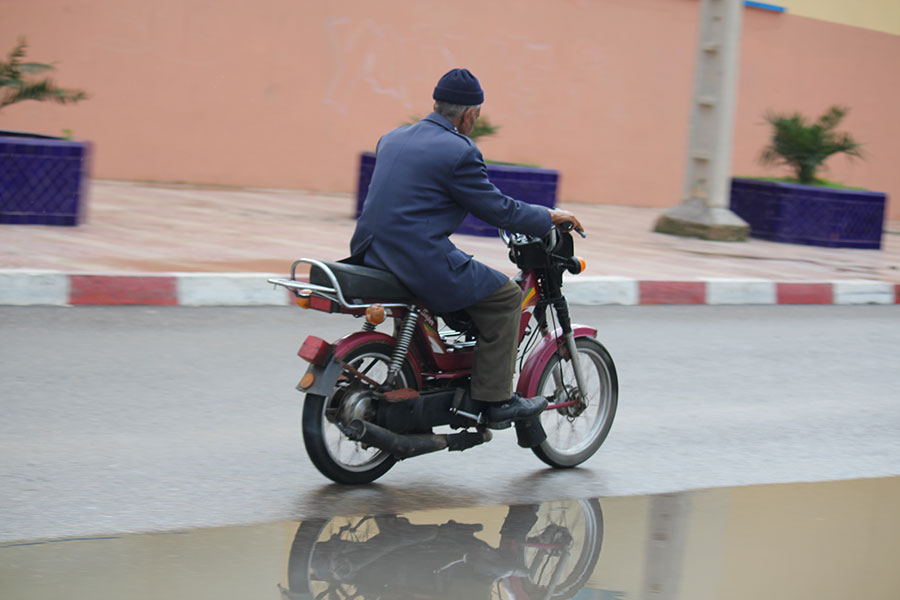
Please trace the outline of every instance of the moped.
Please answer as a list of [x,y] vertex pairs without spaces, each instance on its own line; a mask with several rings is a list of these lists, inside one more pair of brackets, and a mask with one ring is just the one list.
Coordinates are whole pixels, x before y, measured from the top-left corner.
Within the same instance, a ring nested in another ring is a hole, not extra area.
[[[297,353],[310,364],[296,389],[306,394],[302,414],[303,439],[311,461],[323,475],[341,484],[363,484],[376,480],[400,460],[444,449],[458,452],[486,442],[492,438],[480,403],[470,398],[468,390],[478,331],[464,312],[438,315],[445,325],[440,328],[436,316],[391,273],[344,261],[330,263],[304,257],[292,264],[290,278],[271,278],[270,283],[290,289],[300,307],[331,313],[347,314],[366,319],[361,329],[332,343],[310,335]],[[542,461],[555,468],[575,467],[591,457],[606,439],[617,409],[618,384],[616,370],[609,352],[596,339],[597,329],[571,322],[568,304],[562,292],[563,273],[579,274],[585,263],[574,255],[574,242],[570,231],[555,227],[542,237],[499,232],[520,272],[514,279],[523,291],[516,392],[526,397],[545,396],[549,405],[538,417],[514,422],[519,445],[531,449]],[[309,264],[309,281],[298,279],[297,266]],[[389,317],[394,325],[390,334],[376,330]],[[435,433],[435,428],[448,426],[453,432]]]

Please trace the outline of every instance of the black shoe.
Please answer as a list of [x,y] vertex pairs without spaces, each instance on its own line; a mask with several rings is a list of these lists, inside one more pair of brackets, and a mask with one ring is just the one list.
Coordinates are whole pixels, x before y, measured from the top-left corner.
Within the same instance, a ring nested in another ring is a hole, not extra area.
[[529,398],[524,398],[515,393],[509,400],[501,403],[487,403],[483,412],[488,428],[503,429],[511,426],[512,422],[530,418],[535,416],[542,412],[548,405],[546,398],[541,396]]

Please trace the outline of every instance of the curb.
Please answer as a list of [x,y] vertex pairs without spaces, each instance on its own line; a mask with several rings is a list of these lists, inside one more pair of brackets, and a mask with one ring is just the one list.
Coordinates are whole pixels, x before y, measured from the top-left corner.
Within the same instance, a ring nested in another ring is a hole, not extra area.
[[[100,306],[123,305],[166,306],[281,306],[293,303],[289,291],[265,283],[267,278],[283,275],[260,273],[151,273],[72,274],[53,271],[16,270],[0,270],[0,305]],[[641,280],[624,277],[580,277],[566,280],[566,296],[570,304],[583,306],[614,305],[630,306],[658,304],[900,304],[900,284],[878,281],[848,279],[822,282],[776,281],[765,279],[726,279],[712,278],[687,281]]]
[[[284,275],[257,273],[171,273],[71,274],[52,271],[18,270],[0,270],[0,305],[30,306],[35,305],[70,306],[95,305],[210,306],[275,306],[292,304],[291,294],[286,290],[267,284],[266,279]],[[840,280],[821,282],[778,281],[763,279],[736,279],[708,278],[684,281],[646,280],[618,277],[581,277],[568,279],[565,287],[567,300],[573,305],[638,305],[671,304],[740,305],[791,304],[847,305],[862,304],[900,304],[900,284],[868,280]]]

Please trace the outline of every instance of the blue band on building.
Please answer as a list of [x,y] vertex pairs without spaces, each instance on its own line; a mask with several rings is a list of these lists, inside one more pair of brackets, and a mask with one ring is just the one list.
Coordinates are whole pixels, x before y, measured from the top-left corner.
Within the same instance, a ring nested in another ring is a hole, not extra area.
[[781,13],[786,12],[786,8],[778,5],[760,2],[745,0],[744,4],[746,7],[755,8]]

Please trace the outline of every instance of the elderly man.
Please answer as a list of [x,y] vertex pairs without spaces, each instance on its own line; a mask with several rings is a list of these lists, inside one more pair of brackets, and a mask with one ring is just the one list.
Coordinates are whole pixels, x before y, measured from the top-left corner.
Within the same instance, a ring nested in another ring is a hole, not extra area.
[[572,213],[523,203],[502,194],[488,179],[482,155],[469,135],[479,117],[485,95],[476,77],[466,69],[454,69],[442,76],[434,89],[434,112],[418,123],[393,130],[382,137],[377,146],[376,165],[364,207],[351,242],[351,252],[369,266],[390,271],[436,314],[465,310],[479,329],[470,390],[472,398],[481,402],[488,426],[505,427],[512,421],[533,417],[547,407],[545,398],[523,398],[511,393],[519,331],[522,296],[520,288],[503,274],[479,262],[455,247],[449,238],[469,212],[488,223],[507,230],[536,236],[545,234],[552,226],[568,222],[581,230],[581,225]]

